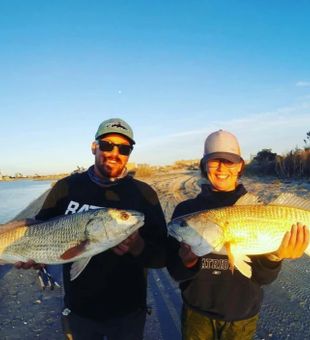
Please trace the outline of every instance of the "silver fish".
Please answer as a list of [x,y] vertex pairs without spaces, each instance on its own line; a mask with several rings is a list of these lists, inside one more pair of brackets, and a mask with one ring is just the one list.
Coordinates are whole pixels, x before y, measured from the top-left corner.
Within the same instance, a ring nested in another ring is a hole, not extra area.
[[60,264],[70,262],[74,262],[71,268],[71,280],[75,279],[85,268],[91,257],[112,247],[120,243],[144,224],[144,215],[136,211],[107,208],[101,208],[85,212],[53,218],[45,222],[31,224],[28,220],[16,221],[6,224],[0,225],[0,264],[15,263],[19,261],[27,262],[29,260],[33,260],[38,263],[51,264]]

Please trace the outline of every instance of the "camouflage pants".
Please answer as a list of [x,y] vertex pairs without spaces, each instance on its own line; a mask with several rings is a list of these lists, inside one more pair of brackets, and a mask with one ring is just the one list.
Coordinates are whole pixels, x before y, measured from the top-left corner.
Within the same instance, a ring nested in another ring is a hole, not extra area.
[[182,315],[182,340],[187,340],[252,340],[255,334],[258,317],[258,315],[248,319],[239,321],[230,322],[219,320],[211,319],[187,307],[183,306]]

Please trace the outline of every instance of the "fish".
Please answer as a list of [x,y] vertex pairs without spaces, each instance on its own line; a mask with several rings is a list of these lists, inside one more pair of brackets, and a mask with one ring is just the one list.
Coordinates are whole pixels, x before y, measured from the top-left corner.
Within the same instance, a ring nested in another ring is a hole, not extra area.
[[[291,230],[291,226],[299,222],[309,227],[310,225],[310,201],[289,193],[283,193],[274,200],[267,204],[261,201],[259,197],[249,193],[243,196],[232,206],[206,210],[178,217],[168,223],[168,234],[178,240],[191,246],[191,250],[198,256],[202,256],[211,253],[216,253],[228,256],[230,267],[232,271],[236,268],[245,276],[249,278],[252,276],[251,262],[250,255],[259,255],[271,253],[278,249],[286,232]],[[304,252],[310,256],[310,244]]]
[[131,235],[144,224],[144,214],[138,211],[109,208],[99,208],[78,213],[53,218],[44,222],[40,222],[27,220],[14,221],[9,223],[0,225],[0,264],[13,264],[19,261],[25,262],[32,260],[38,263],[47,264],[60,264],[73,262],[70,273],[70,280],[76,279],[86,266],[92,257],[115,246]]

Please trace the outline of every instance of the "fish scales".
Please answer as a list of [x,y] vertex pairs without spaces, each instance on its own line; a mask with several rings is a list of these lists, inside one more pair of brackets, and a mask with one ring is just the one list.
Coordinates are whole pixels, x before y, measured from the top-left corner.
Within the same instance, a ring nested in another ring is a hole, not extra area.
[[[310,202],[304,199],[288,193],[284,193],[267,205],[261,203],[258,197],[248,194],[243,196],[232,206],[218,208],[204,211],[200,211],[173,219],[168,225],[169,234],[174,237],[180,242],[188,244],[197,256],[203,256],[210,253],[216,253],[228,256],[231,269],[235,266],[241,273],[247,277],[251,277],[252,272],[249,255],[258,255],[272,253],[278,249],[286,232],[290,231],[292,226],[298,222],[309,227],[310,225]],[[310,255],[310,245],[305,250],[305,254]]]
[[[141,212],[123,210],[108,208],[101,208],[71,215],[63,216],[49,220],[45,222],[28,225],[10,226],[10,224],[0,226],[0,260],[4,263],[14,263],[18,261],[26,261],[31,259],[39,263],[53,264],[71,262],[80,258],[92,256],[109,248],[121,242],[144,224],[144,216]],[[72,249],[74,250],[74,255],[70,254],[70,259],[63,258],[63,254]]]
[[30,259],[36,258],[40,262],[43,260],[51,261],[54,257],[60,257],[67,249],[78,245],[81,241],[86,240],[85,229],[85,218],[73,215],[69,215],[66,219],[63,219],[59,224],[52,221],[40,223],[40,224],[23,228],[24,232],[23,237],[20,238],[13,243],[8,245],[6,248],[6,253],[18,254]]
[[258,254],[274,251],[275,247],[274,242],[279,246],[284,234],[284,233],[290,230],[291,226],[297,222],[301,222],[306,225],[310,225],[310,212],[306,210],[283,206],[263,205],[244,205],[240,206],[235,206],[212,210],[204,212],[201,216],[193,216],[193,218],[203,218],[207,221],[211,221],[223,228],[223,241],[228,242],[237,243],[239,251],[252,254],[254,250]]
[[304,221],[304,223],[310,222],[310,212],[305,210],[288,207],[278,207],[270,205],[262,206],[240,206],[230,207],[212,211],[209,215],[209,218],[224,226],[225,224],[235,226],[236,223],[240,227],[247,228],[251,226],[251,228],[259,224],[270,231],[270,224],[277,227],[277,229],[284,230],[291,226],[292,222],[296,223],[296,221]]

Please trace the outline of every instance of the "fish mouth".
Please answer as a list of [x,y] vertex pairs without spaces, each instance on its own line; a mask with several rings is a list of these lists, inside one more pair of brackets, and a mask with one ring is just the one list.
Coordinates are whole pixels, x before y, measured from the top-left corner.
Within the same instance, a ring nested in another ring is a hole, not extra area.
[[168,235],[172,236],[180,242],[184,241],[183,240],[183,237],[177,232],[178,228],[183,228],[188,227],[188,225],[186,221],[184,219],[180,218],[177,218],[168,223],[167,227],[168,231]]
[[134,226],[137,228],[139,228],[144,225],[144,219],[140,220],[138,219]]
[[136,221],[135,222],[134,224],[133,222],[133,228],[136,229],[137,229],[144,225],[144,215],[142,213],[136,212],[132,214],[132,217],[134,217]]
[[168,227],[172,228],[173,226],[182,227],[188,227],[188,224],[185,219],[181,218],[176,218],[174,219],[170,222],[168,223]]
[[174,229],[172,224],[168,224],[168,229],[167,227],[168,231],[168,234],[172,236],[177,236],[177,234]]
[[168,225],[168,234],[180,242],[182,242],[183,238],[177,233],[173,227],[173,225]]

